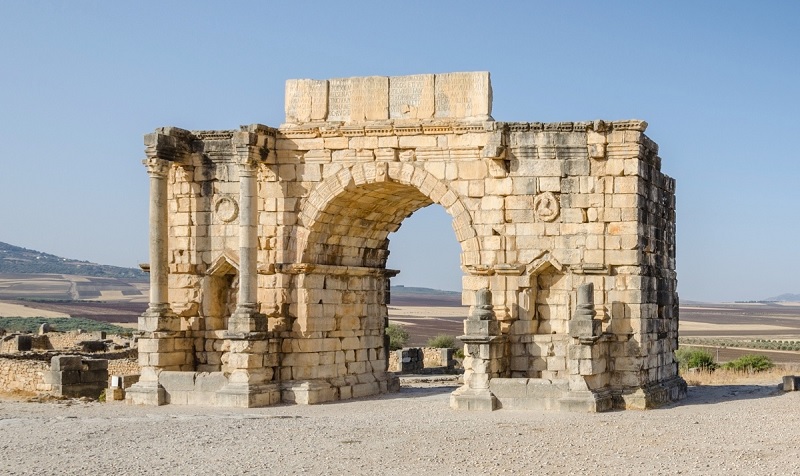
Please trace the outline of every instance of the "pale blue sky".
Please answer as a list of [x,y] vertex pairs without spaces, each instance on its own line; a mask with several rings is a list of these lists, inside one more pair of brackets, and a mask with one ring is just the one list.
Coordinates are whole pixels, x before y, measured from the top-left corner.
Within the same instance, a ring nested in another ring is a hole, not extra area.
[[[659,144],[665,172],[677,179],[679,291],[683,300],[759,299],[786,292],[800,293],[800,158],[795,148],[800,128],[800,2],[673,1],[669,2],[481,2],[463,1],[336,2],[0,1],[0,241],[70,257],[130,267],[147,260],[147,178],[142,164],[142,135],[160,126],[172,125],[188,129],[228,129],[255,122],[276,126],[282,124],[284,81],[290,78],[320,78],[488,70],[492,75],[496,121],[560,121],[645,119],[650,125],[646,133]],[[390,266],[404,270],[395,283],[459,290],[458,248],[445,213],[430,206],[407,220],[392,242]]]

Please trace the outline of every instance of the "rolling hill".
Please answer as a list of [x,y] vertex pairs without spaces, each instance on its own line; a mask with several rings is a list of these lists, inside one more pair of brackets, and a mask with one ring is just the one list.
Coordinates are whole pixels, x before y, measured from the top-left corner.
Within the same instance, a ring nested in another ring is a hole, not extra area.
[[0,274],[62,274],[94,277],[115,278],[136,279],[147,280],[147,275],[140,269],[104,265],[61,257],[0,242]]

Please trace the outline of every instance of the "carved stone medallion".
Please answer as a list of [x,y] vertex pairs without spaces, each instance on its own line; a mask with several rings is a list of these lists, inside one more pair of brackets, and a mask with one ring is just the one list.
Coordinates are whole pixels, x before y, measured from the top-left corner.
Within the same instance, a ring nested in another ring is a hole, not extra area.
[[547,222],[552,222],[557,218],[560,212],[560,205],[558,200],[552,192],[545,192],[535,196],[533,204],[534,211],[538,219]]
[[224,196],[217,199],[214,207],[214,211],[217,217],[224,223],[231,223],[238,217],[239,209],[238,204],[234,198],[226,196]]

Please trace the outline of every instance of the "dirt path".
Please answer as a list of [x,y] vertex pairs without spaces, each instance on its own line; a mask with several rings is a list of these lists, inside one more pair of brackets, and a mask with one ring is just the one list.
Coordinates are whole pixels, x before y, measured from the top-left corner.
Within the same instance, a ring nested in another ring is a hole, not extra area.
[[616,474],[797,474],[800,457],[800,392],[778,393],[775,383],[690,388],[688,399],[659,410],[580,414],[501,411],[490,413],[458,412],[448,409],[450,387],[405,387],[399,394],[316,406],[279,406],[257,409],[231,409],[170,406],[136,407],[121,404],[0,402],[0,474],[31,475],[64,474],[336,474],[364,475],[385,474]]

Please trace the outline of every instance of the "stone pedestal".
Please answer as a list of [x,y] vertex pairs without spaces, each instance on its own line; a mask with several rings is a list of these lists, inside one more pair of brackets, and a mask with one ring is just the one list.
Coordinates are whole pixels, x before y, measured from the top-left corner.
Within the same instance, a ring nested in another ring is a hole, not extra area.
[[167,404],[166,393],[163,387],[156,381],[140,381],[130,387],[125,393],[125,397],[126,403],[137,405],[151,405],[155,406]]
[[[505,337],[496,335],[471,336],[465,335],[458,338],[465,343],[467,354],[464,361],[465,366],[464,385],[452,393],[450,402],[451,408],[462,410],[469,410],[492,411],[498,408],[497,400],[488,387],[491,379],[501,376],[504,351]],[[499,323],[495,321],[477,321],[481,324],[486,324],[486,330],[499,330]],[[465,321],[465,328],[469,325],[470,321]]]
[[464,323],[465,335],[458,337],[464,343],[466,348],[464,363],[465,368],[464,385],[452,393],[450,402],[451,408],[462,410],[469,410],[492,411],[498,408],[498,401],[489,389],[490,378],[501,377],[504,370],[504,353],[505,337],[500,335],[500,323],[494,319],[495,315],[492,306],[492,294],[487,288],[476,291],[476,303],[471,310],[469,317]]
[[216,406],[247,408],[262,407],[280,403],[281,399],[280,385],[276,383],[258,384],[257,385],[246,383],[229,383],[216,394]]
[[228,319],[228,330],[229,334],[237,334],[262,333],[267,331],[267,320],[266,315],[256,312],[257,304],[239,304],[234,314]]

